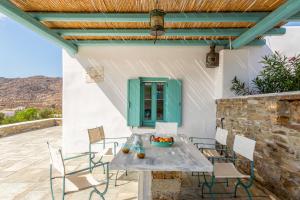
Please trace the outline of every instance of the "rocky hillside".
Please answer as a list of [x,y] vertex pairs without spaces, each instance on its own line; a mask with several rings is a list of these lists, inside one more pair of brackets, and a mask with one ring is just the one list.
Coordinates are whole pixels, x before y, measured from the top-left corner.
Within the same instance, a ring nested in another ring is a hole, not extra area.
[[54,108],[61,109],[62,101],[62,78],[53,78],[41,76],[33,76],[35,77],[21,78],[4,78],[0,77],[0,110],[8,108],[15,108],[19,106],[43,108],[50,107]]

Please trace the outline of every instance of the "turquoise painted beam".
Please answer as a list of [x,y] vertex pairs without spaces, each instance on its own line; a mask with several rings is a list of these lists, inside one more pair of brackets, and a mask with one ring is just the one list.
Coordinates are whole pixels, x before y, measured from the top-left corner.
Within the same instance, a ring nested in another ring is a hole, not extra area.
[[[73,40],[74,44],[75,43],[79,46],[207,46],[213,44],[217,45],[218,46],[226,46],[230,43],[229,42],[228,40],[157,40],[155,44],[153,40],[77,40]],[[266,41],[264,40],[255,40],[250,43],[247,45],[254,46],[260,46],[265,45]]]
[[298,13],[300,10],[300,0],[288,0],[287,2],[283,4],[278,8],[263,19],[257,23],[254,27],[251,28],[236,39],[232,42],[231,47],[234,48],[239,48],[247,44],[256,38],[257,36],[262,35],[266,32],[271,29],[279,23]]
[[[41,21],[63,21],[68,22],[72,21],[77,22],[149,22],[149,13],[69,13],[47,12],[31,12],[30,14],[35,18]],[[165,22],[255,22],[255,23],[267,16],[270,12],[228,12],[224,13],[168,13],[165,17]],[[290,18],[292,21],[296,20],[300,21],[300,14],[297,15]]]
[[289,17],[287,21],[290,22],[300,22],[300,12],[298,12],[298,13],[290,17]]
[[[64,13],[34,12],[29,13],[37,19],[41,21],[76,21],[87,22],[85,21],[94,22],[149,22],[149,13]],[[266,12],[252,12],[250,13],[231,12],[227,13],[168,13],[165,17],[165,22],[236,22],[240,21],[245,22],[256,22],[269,14]]]
[[30,15],[24,12],[20,9],[18,8],[9,1],[5,0],[1,0],[0,3],[0,12],[4,13],[4,14],[18,22],[37,33],[54,42],[58,45],[66,49],[69,53],[73,54],[77,53],[78,49],[77,46],[70,41],[65,40],[58,35],[58,34],[51,30],[46,27]]
[[[149,36],[149,29],[51,29],[63,36]],[[165,35],[166,36],[239,36],[244,32],[248,30],[248,28],[232,28],[224,29],[213,28],[209,29],[167,29]],[[264,34],[265,35],[280,35],[285,34],[286,30],[285,28],[274,28]]]

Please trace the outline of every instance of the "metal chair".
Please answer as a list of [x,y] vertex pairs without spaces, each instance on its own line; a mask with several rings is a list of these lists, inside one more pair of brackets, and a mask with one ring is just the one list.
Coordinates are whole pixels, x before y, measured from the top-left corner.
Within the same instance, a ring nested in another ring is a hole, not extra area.
[[[239,185],[247,192],[247,194],[249,199],[251,200],[252,196],[249,190],[253,183],[254,177],[254,165],[253,156],[255,148],[255,141],[242,136],[236,135],[235,138],[233,148],[233,159],[234,163],[230,162],[216,162],[212,159],[214,166],[214,171],[210,174],[211,178],[209,182],[206,178],[206,176],[204,173],[204,178],[205,182],[202,185],[202,197],[204,197],[204,187],[207,187],[212,198],[212,199],[216,198],[214,194],[219,194],[217,193],[213,193],[212,189],[215,184],[217,179],[236,179],[237,181],[235,185],[234,193],[234,197],[236,197],[236,193]],[[236,168],[235,164],[236,158],[237,160],[236,154],[240,155],[246,159],[250,162],[250,175],[243,174]],[[242,179],[247,179],[247,182],[242,181]],[[223,159],[228,160],[229,159]]]
[[[47,142],[50,155],[50,186],[51,190],[52,200],[54,200],[53,181],[55,179],[62,179],[62,199],[64,200],[65,195],[72,193],[81,191],[87,189],[92,188],[94,189],[90,192],[89,199],[91,199],[94,193],[98,194],[101,198],[101,199],[105,200],[104,196],[108,189],[109,182],[108,163],[101,163],[106,169],[106,178],[101,181],[96,180],[90,172],[89,174],[89,168],[86,168],[66,173],[64,161],[62,154],[60,149],[54,148]],[[102,192],[97,189],[97,186],[105,184],[105,188]],[[57,170],[61,174],[58,176],[53,176],[53,169]]]
[[[128,137],[123,137],[109,138],[105,137],[105,133],[102,125],[101,127],[91,128],[93,129],[88,129],[89,141],[89,162],[90,172],[92,172],[95,167],[99,165],[102,165],[102,160],[103,156],[107,154],[110,149],[105,147],[110,144],[113,144],[113,155],[115,156],[117,152],[117,148],[119,144],[116,140],[120,141],[121,140],[128,139]],[[117,171],[116,175],[115,186],[117,185],[117,178],[119,171]],[[99,145],[102,145],[102,148],[100,150],[99,148],[93,149],[93,145],[95,147],[99,147]],[[96,154],[100,154],[100,157],[97,161],[96,157]],[[127,176],[127,171],[125,172],[126,176]],[[105,174],[105,170],[103,167],[104,172]]]
[[228,131],[225,129],[220,128],[218,127],[216,131],[216,133],[215,138],[209,138],[191,137],[189,138],[192,143],[197,146],[197,147],[208,159],[221,157],[225,157],[227,154],[227,141]]
[[178,130],[178,124],[174,122],[156,122],[155,125],[155,130],[157,134],[168,135],[176,135]]

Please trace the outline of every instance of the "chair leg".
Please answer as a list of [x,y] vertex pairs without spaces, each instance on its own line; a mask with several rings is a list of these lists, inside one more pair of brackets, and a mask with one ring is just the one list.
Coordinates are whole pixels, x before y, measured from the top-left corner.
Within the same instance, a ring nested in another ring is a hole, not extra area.
[[119,171],[118,169],[117,171],[115,181],[115,186],[117,186],[117,179]]
[[201,187],[202,183],[201,185],[200,173],[198,173],[198,187]]
[[90,193],[89,200],[91,200],[92,197],[94,192],[96,191],[94,190],[93,189]]
[[237,197],[236,192],[237,194],[237,189],[240,184],[240,181],[238,181],[235,186],[234,195],[235,199]]
[[63,177],[63,183],[62,183],[63,185],[62,188],[63,186],[62,191],[62,200],[66,199],[65,198],[65,177]]

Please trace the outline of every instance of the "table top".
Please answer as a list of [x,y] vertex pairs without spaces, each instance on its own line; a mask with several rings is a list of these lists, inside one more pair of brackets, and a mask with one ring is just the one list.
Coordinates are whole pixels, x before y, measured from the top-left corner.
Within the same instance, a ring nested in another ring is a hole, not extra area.
[[[213,172],[213,166],[209,160],[183,135],[179,135],[173,136],[175,142],[172,147],[155,147],[150,144],[150,134],[141,134],[146,155],[144,159],[140,159],[137,157],[135,152],[130,151],[130,153],[124,154],[121,150],[117,154],[113,159],[110,164],[110,168],[113,170],[144,171],[186,171],[209,172]],[[132,135],[127,142],[129,144],[132,142],[134,135]]]

